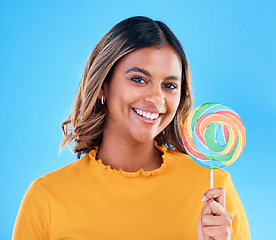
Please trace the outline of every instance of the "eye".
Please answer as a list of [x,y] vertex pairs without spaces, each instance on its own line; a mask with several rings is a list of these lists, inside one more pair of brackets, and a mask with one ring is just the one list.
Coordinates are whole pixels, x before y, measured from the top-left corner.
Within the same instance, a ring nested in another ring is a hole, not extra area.
[[167,89],[173,89],[171,90],[176,89],[179,87],[175,84],[173,83],[172,83],[166,83],[162,86]]
[[146,83],[146,82],[143,78],[139,77],[135,77],[131,78],[131,82],[132,81],[136,83],[141,84]]

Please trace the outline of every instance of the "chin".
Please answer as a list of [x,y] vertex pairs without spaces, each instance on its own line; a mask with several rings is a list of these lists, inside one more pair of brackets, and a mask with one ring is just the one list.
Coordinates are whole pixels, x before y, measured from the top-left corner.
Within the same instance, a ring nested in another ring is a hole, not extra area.
[[133,134],[132,136],[135,141],[142,143],[146,143],[154,141],[155,137],[159,134],[143,134],[139,133],[141,134]]
[[146,143],[154,141],[154,137],[148,138],[143,137],[142,139],[141,137],[139,138],[135,137],[134,140],[140,143]]

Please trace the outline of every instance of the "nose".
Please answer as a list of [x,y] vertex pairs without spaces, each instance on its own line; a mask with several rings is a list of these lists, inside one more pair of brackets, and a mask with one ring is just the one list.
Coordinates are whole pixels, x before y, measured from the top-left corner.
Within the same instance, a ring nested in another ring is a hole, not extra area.
[[144,99],[146,102],[150,102],[153,105],[157,106],[161,106],[165,104],[165,96],[162,90],[161,86],[156,86],[157,85],[153,86],[150,86],[152,87],[148,88],[144,97]]

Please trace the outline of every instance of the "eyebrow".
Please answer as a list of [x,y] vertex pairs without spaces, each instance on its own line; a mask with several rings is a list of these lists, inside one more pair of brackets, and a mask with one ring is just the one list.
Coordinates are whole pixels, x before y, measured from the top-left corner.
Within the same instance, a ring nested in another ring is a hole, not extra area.
[[[138,72],[142,73],[147,76],[151,77],[151,75],[147,70],[137,67],[134,67],[130,68],[130,69],[126,71],[126,74],[130,72]],[[164,79],[166,80],[174,80],[181,81],[179,77],[177,76],[169,76]]]
[[177,76],[169,76],[164,79],[166,80],[174,80],[181,81],[179,77]]
[[133,67],[129,69],[129,71],[128,69],[126,73],[133,72],[139,72],[151,77],[151,75],[147,70],[137,67]]

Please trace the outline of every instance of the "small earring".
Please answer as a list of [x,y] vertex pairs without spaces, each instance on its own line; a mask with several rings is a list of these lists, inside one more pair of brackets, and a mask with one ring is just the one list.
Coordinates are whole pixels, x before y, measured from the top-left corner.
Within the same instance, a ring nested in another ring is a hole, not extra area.
[[104,95],[102,95],[101,100],[102,105],[104,105],[105,99],[104,100]]

